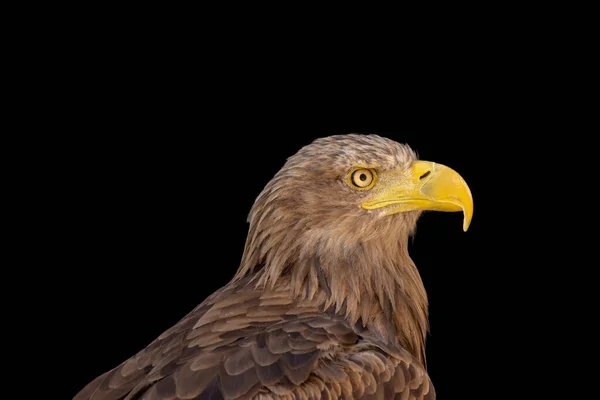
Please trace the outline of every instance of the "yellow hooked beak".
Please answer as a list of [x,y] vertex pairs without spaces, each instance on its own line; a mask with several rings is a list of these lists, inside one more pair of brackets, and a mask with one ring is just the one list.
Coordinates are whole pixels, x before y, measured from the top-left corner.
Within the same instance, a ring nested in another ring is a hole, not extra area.
[[412,165],[410,172],[397,179],[392,179],[388,182],[380,182],[380,190],[374,191],[374,197],[361,205],[366,209],[376,209],[391,206],[389,214],[413,210],[428,210],[452,212],[463,211],[463,230],[467,231],[473,215],[473,200],[469,187],[461,176],[452,169],[441,164],[425,161],[415,161]]

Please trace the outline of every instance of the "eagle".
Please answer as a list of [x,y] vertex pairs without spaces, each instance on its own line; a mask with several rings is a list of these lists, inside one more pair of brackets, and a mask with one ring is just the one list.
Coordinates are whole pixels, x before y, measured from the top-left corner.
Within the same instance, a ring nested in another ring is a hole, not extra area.
[[351,133],[318,138],[292,155],[258,195],[248,215],[248,232],[241,261],[232,279],[135,355],[90,382],[74,396],[74,400],[290,399],[435,399],[435,390],[426,369],[425,342],[429,330],[427,295],[419,273],[408,252],[408,240],[414,234],[418,219],[424,211],[463,212],[463,231],[468,229],[473,213],[473,199],[468,185],[456,171],[439,163],[420,160],[409,146],[378,135]]

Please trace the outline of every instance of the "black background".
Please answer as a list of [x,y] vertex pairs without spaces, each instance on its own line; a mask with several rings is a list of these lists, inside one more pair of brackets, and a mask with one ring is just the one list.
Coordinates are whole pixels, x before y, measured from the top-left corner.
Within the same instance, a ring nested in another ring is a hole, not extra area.
[[[246,217],[256,196],[290,155],[319,136],[348,133],[376,133],[413,146],[421,158],[446,164],[459,172],[472,188],[475,210],[471,228],[464,234],[460,213],[427,213],[421,218],[410,252],[420,271],[430,298],[431,333],[427,343],[428,368],[440,398],[516,398],[528,392],[567,390],[590,386],[580,376],[572,355],[586,356],[588,343],[579,336],[593,314],[575,316],[583,301],[572,306],[573,292],[597,293],[581,289],[594,259],[573,261],[593,235],[576,236],[578,224],[588,224],[593,214],[594,167],[584,169],[582,151],[594,150],[594,132],[580,122],[597,112],[588,98],[594,93],[590,76],[589,25],[561,10],[515,8],[434,10],[426,15],[378,12],[376,16],[347,17],[339,7],[333,14],[312,10],[294,25],[284,11],[274,17],[270,8],[261,13],[267,23],[247,13],[229,9],[220,16],[209,12],[181,12],[153,17],[148,9],[61,10],[52,5],[55,16],[40,12],[38,25],[31,10],[24,14],[39,30],[24,26],[11,31],[11,45],[19,50],[5,64],[14,66],[6,81],[17,86],[4,108],[19,144],[3,146],[8,160],[4,176],[17,182],[4,195],[21,203],[4,211],[16,219],[5,245],[18,262],[6,262],[5,291],[23,290],[6,301],[5,332],[18,336],[24,344],[5,341],[6,351],[15,351],[24,366],[12,367],[12,377],[26,380],[21,396],[32,397],[30,390],[39,389],[42,397],[71,398],[86,383],[139,351],[232,277],[240,260],[247,230]],[[559,256],[567,241],[577,241],[566,257]],[[13,280],[10,273],[25,275]]]

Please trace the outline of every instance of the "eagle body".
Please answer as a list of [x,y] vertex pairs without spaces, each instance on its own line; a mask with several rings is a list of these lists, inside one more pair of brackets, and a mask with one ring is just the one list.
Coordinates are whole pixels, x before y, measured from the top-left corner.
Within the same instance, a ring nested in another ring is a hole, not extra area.
[[425,369],[425,338],[428,330],[426,293],[417,269],[408,254],[407,243],[423,210],[462,211],[470,216],[472,205],[457,174],[443,166],[421,163],[409,147],[379,136],[350,134],[318,139],[292,156],[258,196],[249,215],[249,230],[242,259],[237,272],[230,282],[207,298],[186,316],[135,355],[91,382],[75,395],[74,400],[266,399],[435,399],[435,389]]

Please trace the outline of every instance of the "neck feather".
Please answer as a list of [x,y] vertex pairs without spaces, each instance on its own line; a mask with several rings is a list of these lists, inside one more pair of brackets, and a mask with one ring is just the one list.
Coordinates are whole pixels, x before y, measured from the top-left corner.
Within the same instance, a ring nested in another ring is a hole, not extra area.
[[378,232],[394,232],[390,236],[363,231],[360,239],[342,232],[330,232],[326,235],[316,230],[308,229],[305,224],[284,224],[288,229],[262,236],[259,230],[251,227],[241,265],[234,280],[249,276],[256,282],[257,288],[275,287],[278,283],[289,282],[292,296],[299,301],[323,298],[323,310],[345,316],[350,323],[361,325],[383,340],[398,343],[424,364],[425,335],[428,329],[428,301],[421,278],[415,265],[408,254],[407,248],[410,232],[407,227],[415,225],[417,215],[396,215],[387,217],[384,226],[379,227]]

